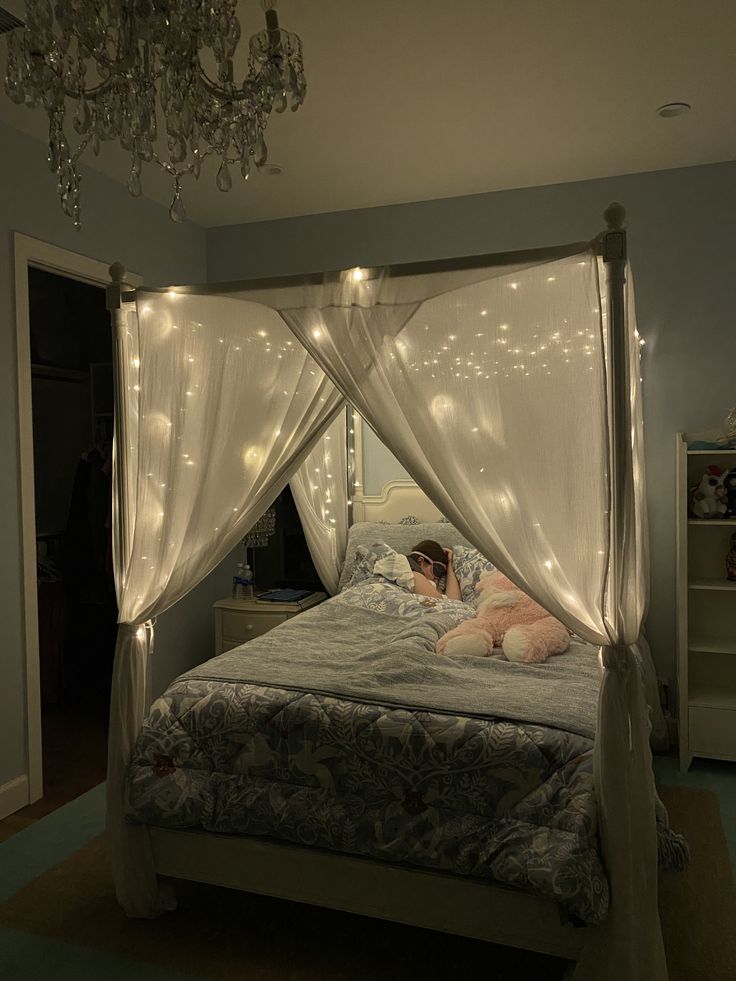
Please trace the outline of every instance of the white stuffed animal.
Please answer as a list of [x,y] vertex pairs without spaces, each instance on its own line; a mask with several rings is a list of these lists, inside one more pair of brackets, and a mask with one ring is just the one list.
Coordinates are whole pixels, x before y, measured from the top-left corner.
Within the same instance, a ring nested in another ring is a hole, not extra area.
[[690,498],[690,511],[697,518],[718,518],[724,516],[728,511],[727,492],[723,478],[723,473],[719,467],[712,465],[708,469],[697,486],[691,489]]

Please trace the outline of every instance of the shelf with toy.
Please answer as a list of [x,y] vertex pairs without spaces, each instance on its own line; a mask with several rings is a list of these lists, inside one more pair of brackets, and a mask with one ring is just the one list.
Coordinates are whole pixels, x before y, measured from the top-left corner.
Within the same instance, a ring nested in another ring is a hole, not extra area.
[[[708,445],[722,436],[718,430],[709,434],[697,435],[680,433],[677,437],[677,525],[678,718],[680,769],[687,770],[694,756],[736,761],[736,446]],[[729,416],[726,434],[733,439],[736,419]],[[710,528],[707,533],[695,529]]]
[[689,489],[688,500],[688,515],[689,519],[711,521],[736,519],[736,467],[734,463],[733,455],[719,458],[717,454],[705,455],[707,459],[699,454],[694,456],[688,452],[687,463],[687,476]]

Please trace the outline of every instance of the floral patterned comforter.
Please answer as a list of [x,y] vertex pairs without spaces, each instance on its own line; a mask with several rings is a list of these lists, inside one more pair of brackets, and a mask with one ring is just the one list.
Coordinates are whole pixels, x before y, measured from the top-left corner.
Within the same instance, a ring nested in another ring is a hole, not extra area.
[[[523,668],[495,658],[471,660],[498,666],[479,676],[480,664],[454,663],[434,654],[433,643],[455,621],[475,611],[452,601],[408,607],[405,591],[371,582],[357,586],[261,637],[180,677],[154,704],[135,747],[128,780],[128,819],[163,827],[271,837],[299,844],[496,881],[558,901],[569,913],[588,923],[598,922],[608,909],[608,884],[600,856],[592,784],[592,733],[595,688],[573,690],[593,703],[579,705],[579,721],[568,728],[552,726],[542,710],[535,710],[544,664],[525,678]],[[453,706],[454,693],[469,672],[468,693],[484,683],[467,715]],[[552,701],[573,673],[558,666],[546,676]],[[596,661],[589,649],[570,656],[584,676],[585,658]],[[508,718],[523,702],[528,692],[526,722]],[[305,676],[316,679],[312,688],[303,683]]]

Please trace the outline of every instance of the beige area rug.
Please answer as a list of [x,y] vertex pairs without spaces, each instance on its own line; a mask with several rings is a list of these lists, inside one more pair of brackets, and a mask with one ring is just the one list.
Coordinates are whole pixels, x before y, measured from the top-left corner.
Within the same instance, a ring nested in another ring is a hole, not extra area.
[[[425,981],[447,981],[447,977],[463,977],[471,981],[556,981],[563,977],[564,960],[338,912],[191,883],[178,885],[179,910],[154,921],[127,920],[115,902],[102,839],[95,839],[68,860],[35,880],[0,907],[0,925],[113,952],[133,960],[218,981]],[[661,789],[674,828],[689,838],[693,860],[687,873],[662,875],[661,904],[671,981],[736,981],[736,893],[715,794],[675,787]]]
[[672,827],[687,837],[691,858],[689,867],[682,873],[663,872],[660,876],[660,913],[671,981],[736,981],[736,885],[716,795],[709,791],[680,787],[659,787],[660,796],[668,811]]

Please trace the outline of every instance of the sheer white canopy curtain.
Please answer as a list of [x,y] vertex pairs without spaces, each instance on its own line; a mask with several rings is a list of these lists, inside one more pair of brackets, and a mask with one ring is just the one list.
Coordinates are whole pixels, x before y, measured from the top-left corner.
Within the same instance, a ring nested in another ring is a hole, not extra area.
[[579,635],[603,649],[604,674],[601,691],[595,780],[601,811],[602,842],[612,889],[612,912],[577,970],[577,979],[665,979],[666,969],[657,910],[655,804],[647,712],[639,660],[648,658],[647,646],[636,647],[649,592],[638,343],[631,290],[616,322],[622,327],[613,342],[612,304],[624,299],[624,262],[616,263],[622,281],[611,296],[602,285],[609,276],[594,247],[520,264],[439,276],[353,270],[299,307],[282,305],[282,313],[297,337],[447,518],[508,576]]
[[121,321],[118,378],[124,395],[115,484],[123,502],[116,564],[123,628],[116,657],[109,811],[121,847],[114,855],[119,896],[128,910],[149,915],[161,907],[144,832],[122,822],[123,768],[147,705],[146,660],[150,632],[142,625],[178,599],[220,561],[291,477],[315,561],[330,589],[338,573],[342,531],[325,495],[341,507],[335,451],[314,445],[345,399],[355,407],[446,517],[511,579],[584,639],[602,648],[603,670],[594,767],[603,847],[612,890],[612,909],[577,969],[579,981],[665,981],[666,970],[657,911],[655,810],[646,707],[637,642],[647,602],[648,569],[637,333],[624,260],[601,263],[598,246],[580,245],[457,265],[455,269],[350,270],[317,283],[245,286],[226,295],[138,293],[137,315]]
[[347,409],[342,410],[289,482],[307,542],[317,573],[330,595],[336,594],[346,550],[348,526],[347,473]]
[[155,915],[167,904],[158,889],[145,830],[124,823],[124,777],[131,750],[149,706],[149,657],[153,647],[153,619],[178,601],[222,561],[284,488],[342,404],[342,398],[275,311],[264,306],[226,297],[137,292],[136,304],[126,304],[115,317],[118,402],[114,479],[116,500],[114,554],[120,625],[114,663],[108,765],[108,825],[118,899],[131,915]]

